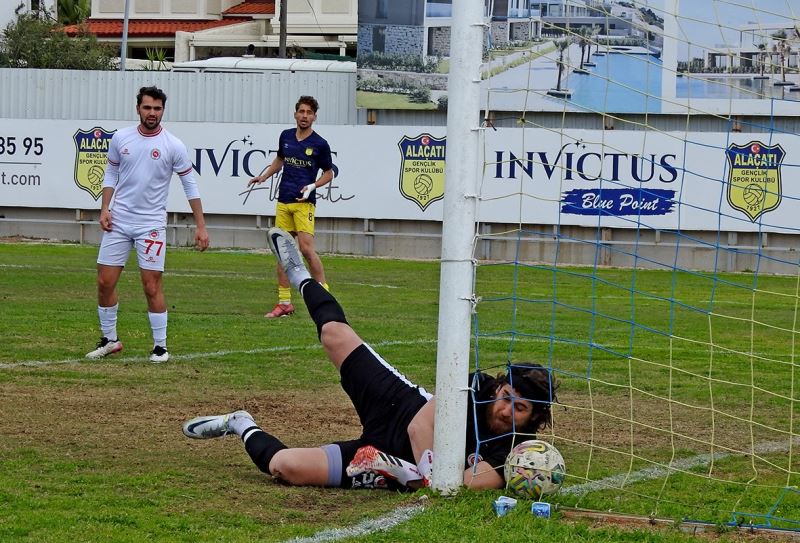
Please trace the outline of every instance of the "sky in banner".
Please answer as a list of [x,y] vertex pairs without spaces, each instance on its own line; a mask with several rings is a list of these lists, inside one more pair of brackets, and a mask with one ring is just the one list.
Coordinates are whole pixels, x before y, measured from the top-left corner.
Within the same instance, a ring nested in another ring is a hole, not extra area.
[[756,44],[762,37],[767,41],[769,36],[775,32],[774,27],[778,25],[784,25],[788,28],[800,23],[800,0],[731,0],[693,0],[680,2],[678,18],[678,60],[685,60],[695,57],[702,57],[701,48],[716,48],[739,47],[741,38],[743,45],[754,45],[753,36],[741,35],[739,29],[744,26],[756,26],[761,28],[754,31]]

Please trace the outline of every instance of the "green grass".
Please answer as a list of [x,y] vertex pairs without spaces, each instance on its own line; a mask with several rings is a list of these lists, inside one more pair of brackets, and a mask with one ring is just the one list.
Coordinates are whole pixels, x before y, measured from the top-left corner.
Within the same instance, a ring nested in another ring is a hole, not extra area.
[[[482,72],[482,79],[488,79],[506,71],[532,61],[542,56],[549,54],[556,50],[556,46],[549,46],[536,51],[532,51],[530,54],[523,56],[505,64],[493,68],[487,71]],[[503,57],[519,51],[520,50],[503,50],[494,55],[490,58],[493,59]]]
[[389,93],[380,93],[365,91],[357,91],[357,103],[358,107],[370,109],[406,109],[429,110],[437,109],[437,104],[431,102],[423,104],[409,101],[408,95]]
[[[174,360],[161,366],[145,362],[152,343],[139,278],[132,266],[121,275],[119,331],[126,350],[110,359],[89,363],[82,358],[97,339],[95,276],[96,246],[0,244],[0,334],[0,541],[282,541],[375,518],[427,496],[423,512],[399,526],[361,538],[367,541],[690,541],[677,527],[655,528],[556,517],[548,521],[533,519],[526,501],[506,517],[495,518],[490,502],[503,492],[464,492],[452,499],[433,495],[284,487],[256,470],[235,437],[197,442],[183,438],[179,425],[189,417],[244,408],[290,446],[312,446],[358,436],[358,421],[318,343],[315,329],[298,298],[298,315],[272,322],[261,317],[275,302],[274,258],[256,252],[170,250],[164,283],[170,313],[169,344]],[[569,477],[565,487],[696,457],[711,450],[729,453],[713,464],[680,465],[671,474],[616,483],[617,488],[553,497],[565,512],[575,507],[676,519],[687,517],[725,523],[733,511],[766,514],[784,485],[797,485],[798,459],[783,449],[761,450],[754,458],[739,452],[797,435],[794,329],[797,278],[617,270],[523,266],[495,263],[478,267],[477,351],[482,367],[502,366],[506,359],[552,361],[562,383],[552,438],[566,459]],[[434,386],[439,268],[436,262],[324,256],[330,285],[359,333],[411,379],[428,388]],[[774,515],[797,519],[800,503],[790,492]],[[720,529],[722,540],[736,538]]]

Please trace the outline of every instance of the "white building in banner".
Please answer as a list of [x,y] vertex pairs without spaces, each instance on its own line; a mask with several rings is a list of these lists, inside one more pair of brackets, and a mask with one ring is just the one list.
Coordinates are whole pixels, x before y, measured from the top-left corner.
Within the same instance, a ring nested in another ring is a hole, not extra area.
[[[218,56],[239,56],[247,52],[262,57],[276,56],[281,35],[279,28],[280,15],[279,4],[274,0],[173,0],[166,2],[159,0],[137,0],[130,3],[127,58],[147,59],[147,50],[164,50],[167,59],[179,62]],[[344,56],[355,56],[358,0],[287,0],[287,48],[291,56],[311,53]],[[125,0],[92,0],[91,16],[85,23],[90,33],[95,34],[101,41],[121,46],[124,17]],[[68,33],[77,34],[78,26],[67,27]]]
[[[410,0],[402,2],[391,2],[387,0],[359,0],[358,55],[376,53],[419,56],[424,59],[429,56],[449,57],[453,5],[451,0]],[[538,40],[541,36],[542,25],[538,9],[531,9],[530,0],[484,0],[485,23],[487,30],[485,34],[487,43],[495,48],[513,42]]]

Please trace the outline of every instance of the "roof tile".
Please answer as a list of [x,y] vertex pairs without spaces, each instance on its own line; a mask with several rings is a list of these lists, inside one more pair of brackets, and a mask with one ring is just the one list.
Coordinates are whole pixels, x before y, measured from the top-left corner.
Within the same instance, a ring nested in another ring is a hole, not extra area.
[[223,15],[255,15],[264,14],[275,15],[275,4],[274,0],[245,0],[223,12]]
[[[237,17],[218,20],[183,20],[161,19],[129,19],[128,32],[128,37],[173,37],[177,31],[184,31],[191,32],[235,24],[252,20],[245,17]],[[123,19],[87,19],[84,23],[86,30],[91,34],[106,38],[122,36],[123,24]],[[71,36],[77,35],[80,29],[77,25],[71,25],[64,28],[65,32]]]

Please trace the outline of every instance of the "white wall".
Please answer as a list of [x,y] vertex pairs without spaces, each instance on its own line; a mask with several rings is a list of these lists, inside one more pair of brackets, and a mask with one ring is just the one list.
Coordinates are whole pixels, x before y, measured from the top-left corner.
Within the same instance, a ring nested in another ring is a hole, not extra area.
[[10,23],[16,20],[16,16],[15,11],[19,4],[25,4],[28,10],[30,5],[30,0],[6,0],[0,3],[0,28],[4,29]]
[[[0,0],[0,32],[10,23],[14,22],[16,19],[16,8],[22,3],[25,11],[30,10],[31,0]],[[55,12],[55,6],[56,0],[41,0],[40,3],[47,7],[51,12]]]

